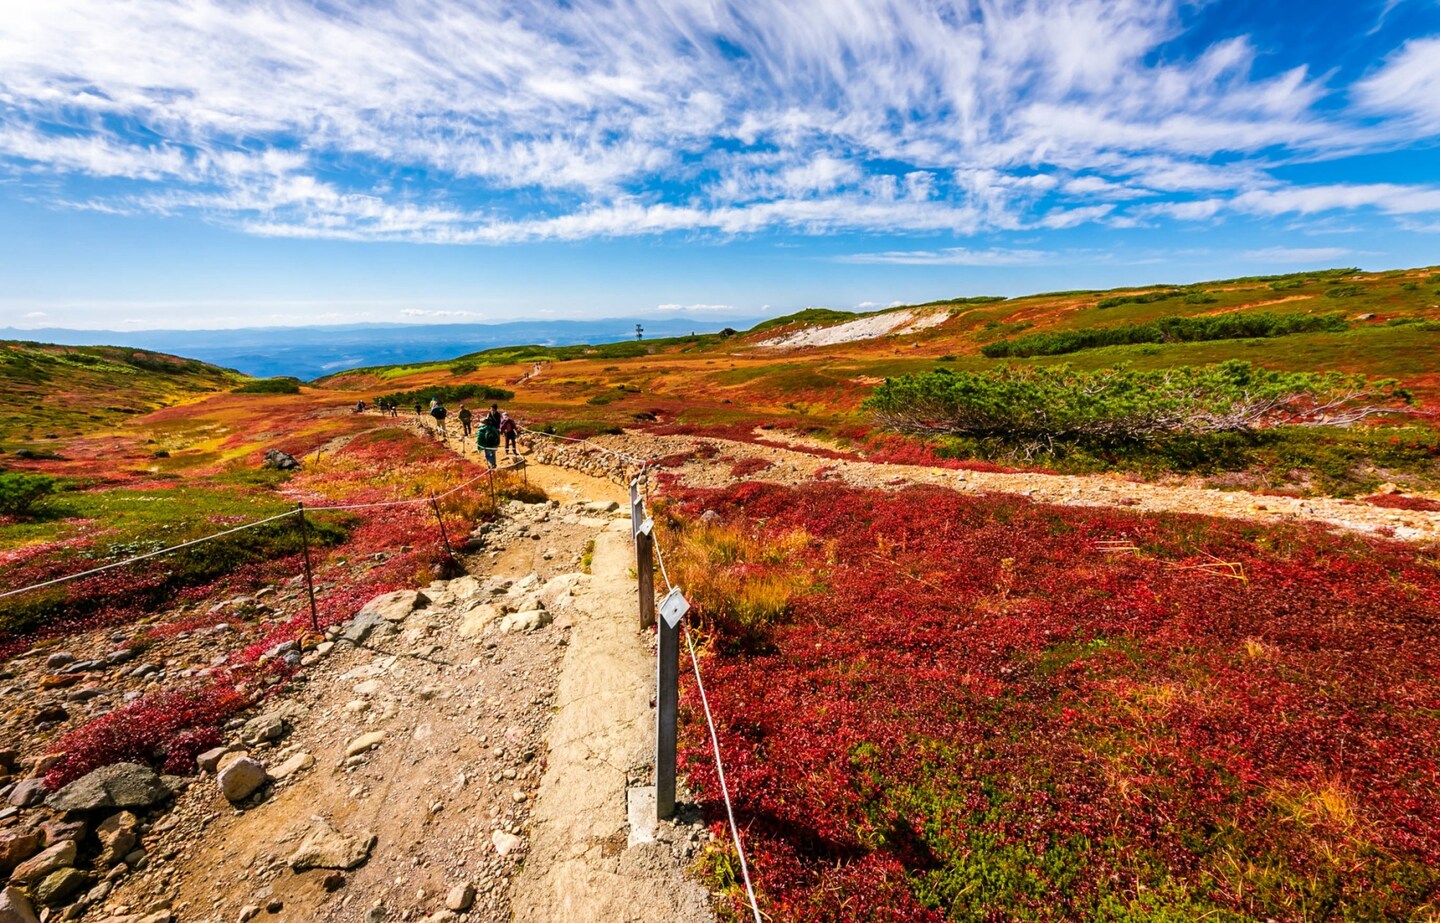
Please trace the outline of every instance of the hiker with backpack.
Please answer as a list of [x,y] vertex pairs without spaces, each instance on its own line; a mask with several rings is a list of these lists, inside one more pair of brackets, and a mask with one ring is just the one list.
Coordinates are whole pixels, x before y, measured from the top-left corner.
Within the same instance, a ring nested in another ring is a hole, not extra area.
[[473,416],[471,411],[462,404],[459,409],[458,413],[458,417],[463,429],[463,437],[468,438],[471,434],[471,424]]
[[446,436],[445,419],[448,413],[446,408],[436,400],[432,400],[432,404],[430,413],[436,422],[437,430],[443,440]]
[[478,429],[476,441],[477,449],[483,452],[487,463],[491,469],[497,468],[496,452],[500,444],[501,435],[498,426],[492,423],[490,415],[486,415]]
[[506,455],[519,455],[517,446],[518,426],[513,418],[502,412],[498,429],[504,439],[505,451]]

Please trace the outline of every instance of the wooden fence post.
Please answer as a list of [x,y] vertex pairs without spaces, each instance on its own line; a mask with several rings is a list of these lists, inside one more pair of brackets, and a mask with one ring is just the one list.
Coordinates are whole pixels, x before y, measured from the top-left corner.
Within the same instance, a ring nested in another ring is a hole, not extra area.
[[431,504],[437,518],[447,556],[453,559],[454,555],[453,551],[448,540],[448,535],[445,529],[442,515],[435,496],[432,492],[430,498]]
[[313,630],[319,633],[318,615],[315,597],[311,559],[308,541],[308,525],[304,513],[303,501],[297,504],[301,530],[304,568],[304,572],[308,593],[310,610]]
[[657,625],[657,693],[656,810],[657,818],[665,820],[675,814],[679,655],[679,626],[669,626],[663,618]]

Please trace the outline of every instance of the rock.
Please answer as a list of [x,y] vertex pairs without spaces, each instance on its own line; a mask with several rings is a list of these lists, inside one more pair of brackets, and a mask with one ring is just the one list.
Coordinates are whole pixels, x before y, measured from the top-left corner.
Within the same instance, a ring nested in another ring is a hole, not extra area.
[[473,904],[475,896],[475,890],[472,884],[464,883],[452,888],[447,895],[445,903],[448,910],[459,912],[468,911]]
[[278,914],[284,907],[284,902],[277,898],[272,898],[266,902],[265,910],[268,914]]
[[500,630],[505,633],[511,633],[516,631],[531,632],[550,624],[553,620],[553,616],[547,611],[542,609],[532,609],[505,616],[499,623]]
[[355,686],[354,691],[356,695],[367,696],[372,696],[380,692],[383,687],[379,680],[371,679],[360,683]]
[[249,797],[264,784],[267,778],[266,770],[263,764],[248,757],[243,757],[231,763],[217,774],[217,783],[222,794],[232,803],[241,801]]
[[56,811],[78,811],[108,808],[146,808],[154,806],[170,797],[171,792],[158,775],[148,767],[131,763],[119,763],[97,769],[66,786],[48,798],[46,804]]
[[522,846],[524,841],[519,837],[501,830],[497,830],[492,833],[491,840],[497,855],[505,856],[518,849]]
[[11,876],[11,881],[23,884],[30,884],[40,880],[60,869],[72,866],[77,856],[76,842],[67,840],[46,849],[16,867]]
[[322,886],[329,894],[337,891],[345,885],[346,879],[344,875],[337,871],[331,871],[322,878]]
[[309,768],[314,765],[315,759],[310,753],[302,751],[293,755],[270,770],[270,776],[277,781],[283,780],[300,771]]
[[58,670],[76,661],[75,656],[67,652],[57,652],[48,656],[45,661],[45,666],[49,669],[54,670]]
[[429,598],[419,591],[409,590],[401,590],[375,597],[365,604],[357,615],[357,619],[369,614],[376,614],[387,621],[394,622],[401,622],[412,612],[429,604]]
[[44,836],[46,845],[54,845],[65,840],[73,840],[78,843],[82,841],[88,831],[88,825],[83,819],[68,820],[61,818],[55,818],[46,821],[40,825]]
[[449,581],[447,591],[457,599],[468,599],[480,594],[482,587],[481,583],[476,577],[467,575]]
[[232,747],[223,745],[201,753],[197,758],[197,765],[200,770],[207,773],[214,773],[218,771],[218,765],[223,757],[232,752]]
[[252,904],[242,907],[239,916],[240,923],[247,923],[255,917],[259,915],[261,908],[257,905]]
[[280,470],[291,470],[300,468],[300,464],[293,456],[278,450],[272,449],[265,452],[262,467]]
[[69,712],[60,704],[52,704],[43,707],[36,712],[32,720],[35,725],[48,724],[69,720]]
[[251,745],[276,740],[283,736],[286,730],[286,722],[280,715],[268,713],[248,720],[242,728],[241,737],[244,742]]
[[353,739],[346,744],[345,753],[346,758],[367,752],[380,744],[386,736],[384,731],[373,731]]
[[594,501],[584,505],[583,509],[588,512],[597,513],[603,513],[612,512],[619,509],[619,504],[614,501]]
[[21,780],[9,793],[8,802],[16,807],[27,808],[36,806],[45,801],[47,790],[42,780],[37,778]]
[[74,868],[62,868],[45,877],[34,889],[33,897],[42,904],[53,906],[63,903],[82,889],[88,881],[84,873]]
[[32,829],[26,830],[11,830],[0,833],[0,878],[7,874],[17,866],[37,853],[41,849],[42,837],[40,831]]
[[342,870],[351,870],[365,863],[376,841],[375,835],[365,830],[358,836],[351,836],[341,833],[322,818],[312,818],[308,834],[288,861],[292,869],[297,872],[315,868]]
[[0,923],[39,923],[30,900],[18,889],[14,887],[6,887],[0,894]]
[[471,638],[483,633],[486,628],[501,617],[502,611],[499,607],[491,604],[481,604],[469,610],[465,615],[459,627],[458,632],[461,638]]
[[98,868],[108,868],[120,862],[137,845],[139,838],[139,820],[132,812],[122,811],[108,817],[96,827],[95,833],[102,846],[102,851],[95,861]]

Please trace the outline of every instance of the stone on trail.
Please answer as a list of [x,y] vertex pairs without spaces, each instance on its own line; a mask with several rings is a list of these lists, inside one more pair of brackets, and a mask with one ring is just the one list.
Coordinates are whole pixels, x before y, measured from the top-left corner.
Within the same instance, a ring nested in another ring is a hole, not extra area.
[[40,831],[32,829],[25,830],[10,830],[0,833],[0,877],[6,875],[14,868],[38,852],[41,846],[42,838]]
[[202,772],[213,773],[218,771],[218,766],[223,757],[232,752],[233,748],[227,745],[222,745],[199,754],[197,758],[197,766]]
[[265,765],[247,756],[233,761],[218,773],[217,782],[220,792],[232,803],[242,801],[250,796],[263,785],[267,778]]
[[0,923],[38,923],[38,918],[29,899],[16,887],[6,887],[0,894]]
[[547,611],[543,609],[531,609],[506,616],[500,622],[500,628],[502,632],[509,633],[520,631],[528,633],[553,623],[553,616]]
[[252,745],[262,742],[267,742],[276,740],[283,736],[286,730],[286,722],[282,716],[272,713],[268,713],[248,720],[242,728],[241,737],[244,742]]
[[47,806],[58,811],[79,811],[112,808],[148,808],[170,797],[171,791],[157,774],[147,766],[131,763],[117,763],[97,769],[65,786],[47,799]]
[[461,638],[471,638],[483,633],[486,628],[501,617],[503,610],[492,604],[482,604],[473,608],[466,613],[459,627],[458,632]]
[[12,883],[31,884],[44,878],[59,869],[72,866],[77,856],[77,848],[74,841],[67,840],[48,848],[16,867],[11,877]]
[[34,888],[33,895],[36,900],[43,904],[52,906],[63,903],[82,889],[87,882],[87,876],[76,868],[62,868],[47,876]]
[[23,780],[16,784],[9,794],[7,802],[16,807],[27,808],[36,806],[42,803],[47,795],[47,791],[42,780],[37,778],[32,778]]
[[129,811],[121,811],[107,818],[98,825],[95,830],[96,835],[103,848],[96,860],[97,867],[108,868],[117,864],[135,847],[139,840],[139,818]]
[[271,777],[277,781],[285,779],[299,771],[310,768],[315,762],[314,758],[310,753],[302,751],[293,755],[277,766],[270,770]]
[[584,508],[587,512],[596,513],[606,513],[615,511],[619,508],[619,504],[614,501],[594,501],[585,504]]
[[496,852],[499,856],[505,856],[520,848],[524,842],[520,837],[501,830],[497,830],[492,833],[491,839]]
[[424,593],[414,590],[400,590],[376,597],[365,604],[357,615],[357,618],[368,613],[374,613],[391,622],[400,622],[417,609],[426,607],[431,601]]
[[347,743],[344,756],[349,757],[367,752],[380,744],[386,736],[384,731],[373,731],[353,739]]
[[445,904],[448,910],[462,912],[469,910],[473,904],[475,896],[474,886],[466,882],[453,887],[448,893]]
[[288,861],[292,869],[297,872],[318,868],[341,870],[351,870],[365,863],[376,842],[376,836],[368,831],[362,831],[359,836],[351,836],[341,833],[322,818],[316,816],[312,821],[308,833],[297,850]]

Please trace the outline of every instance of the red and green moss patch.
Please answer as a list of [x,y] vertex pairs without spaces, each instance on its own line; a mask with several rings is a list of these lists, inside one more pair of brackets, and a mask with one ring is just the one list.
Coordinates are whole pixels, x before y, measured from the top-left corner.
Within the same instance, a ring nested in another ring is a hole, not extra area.
[[[760,643],[714,644],[704,666],[730,783],[768,913],[792,921],[1410,919],[1434,909],[1440,886],[1440,567],[1427,552],[1311,528],[1275,528],[1189,516],[1154,516],[1044,506],[1005,496],[974,497],[932,487],[890,493],[817,484],[794,488],[752,482],[728,491],[671,491],[687,515],[713,508],[725,523],[763,523],[760,536],[809,535],[789,561],[810,577]],[[718,823],[718,786],[692,688],[682,763]],[[725,632],[721,618],[702,630]]]

